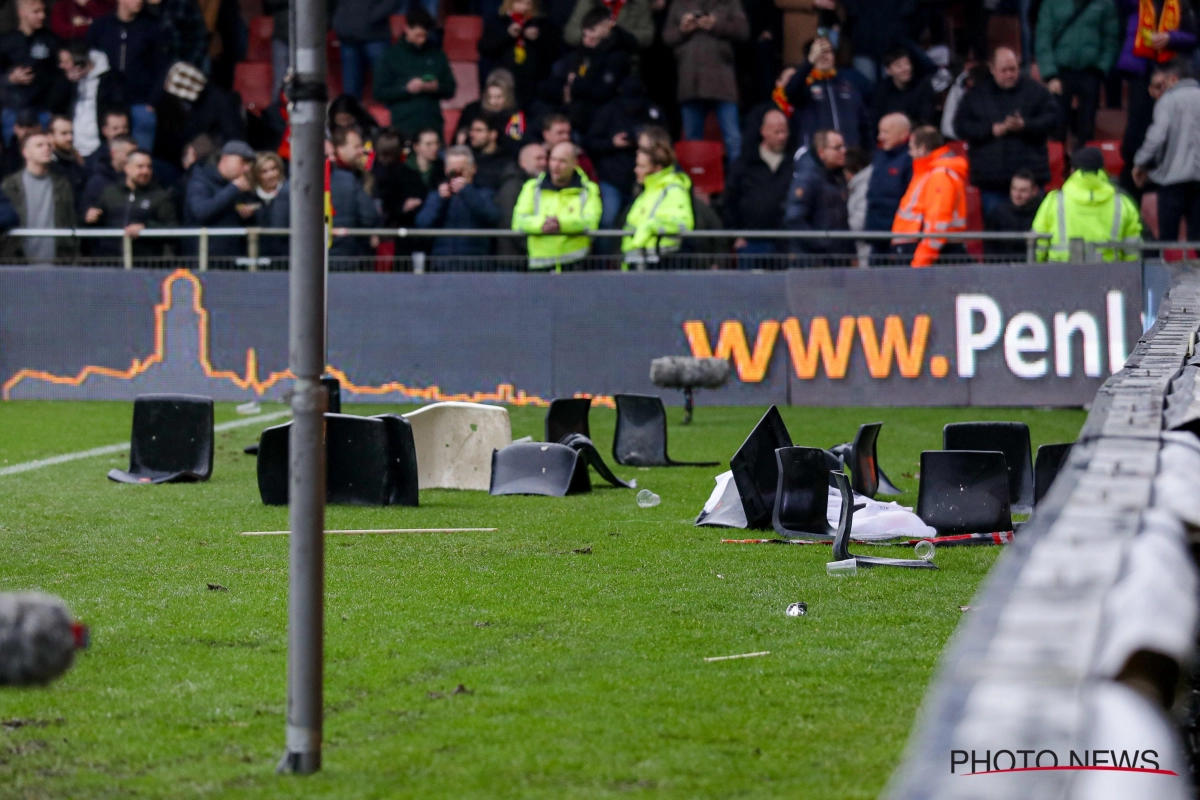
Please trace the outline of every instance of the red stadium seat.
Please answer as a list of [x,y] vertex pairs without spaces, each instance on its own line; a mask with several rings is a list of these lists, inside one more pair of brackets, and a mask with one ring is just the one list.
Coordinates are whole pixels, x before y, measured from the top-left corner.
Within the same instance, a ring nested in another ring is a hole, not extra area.
[[967,157],[968,147],[966,141],[962,140],[950,140],[947,144],[951,153],[957,156],[963,157]]
[[478,68],[476,62],[464,62],[452,61],[450,65],[456,81],[456,92],[453,98],[442,101],[441,106],[443,110],[450,109],[462,109],[468,104],[480,99],[480,90]]
[[481,16],[451,15],[446,17],[443,33],[443,49],[449,61],[479,62],[477,44],[482,35],[483,23]]
[[385,106],[373,100],[371,101],[364,101],[364,108],[374,119],[377,125],[382,128],[390,127],[391,123],[391,114],[389,109]]
[[1051,177],[1047,188],[1051,190],[1061,188],[1065,178],[1065,164],[1063,143],[1051,140],[1047,144]]
[[1124,161],[1120,151],[1120,140],[1095,140],[1087,143],[1087,146],[1095,147],[1101,150],[1104,157],[1104,166],[1109,175],[1115,178],[1119,177],[1124,167]]
[[272,102],[272,65],[268,63],[240,63],[235,66],[234,83],[233,88],[242,98],[243,107],[249,112],[261,114]]
[[1097,138],[1105,140],[1122,140],[1127,121],[1127,113],[1125,109],[1100,109],[1097,113],[1095,131]]
[[461,109],[448,108],[444,108],[442,112],[444,121],[443,142],[448,145],[452,142],[454,133],[460,121],[462,112]]
[[[984,222],[980,190],[974,186],[967,186],[967,231],[984,231]],[[965,248],[969,254],[980,259],[984,255],[982,242],[978,240],[973,240],[965,243]]]
[[397,14],[390,16],[389,20],[392,42],[395,43],[401,38],[406,28],[406,16]]
[[274,28],[274,19],[269,16],[259,16],[251,19],[249,23],[249,37],[246,61],[260,63],[272,63],[272,39]]
[[675,144],[675,152],[681,167],[691,178],[694,188],[710,194],[720,194],[724,188],[724,145],[718,142],[702,141],[680,141]]

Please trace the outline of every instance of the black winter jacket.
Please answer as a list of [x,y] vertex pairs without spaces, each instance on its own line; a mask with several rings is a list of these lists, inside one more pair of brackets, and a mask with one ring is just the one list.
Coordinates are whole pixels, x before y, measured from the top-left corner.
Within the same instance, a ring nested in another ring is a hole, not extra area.
[[[58,67],[58,54],[63,42],[45,26],[27,37],[19,30],[14,30],[0,37],[0,86],[4,86],[3,103],[5,110],[34,109],[40,111],[49,110],[59,83],[66,80]],[[33,79],[31,83],[22,85],[9,83],[8,74],[16,66],[32,67]]]
[[812,134],[821,129],[832,129],[841,133],[847,147],[857,146],[871,148],[874,137],[871,128],[870,113],[866,107],[861,94],[850,79],[840,73],[831,79],[807,83],[812,67],[806,60],[800,66],[786,88],[786,95],[795,108],[791,121],[795,140],[804,146],[810,145]]
[[[1029,78],[1022,77],[1012,89],[1003,91],[989,75],[964,95],[955,118],[954,131],[969,143],[970,183],[985,191],[1007,191],[1012,175],[1020,169],[1029,169],[1039,183],[1046,183],[1050,177],[1046,138],[1061,126],[1061,114],[1059,104],[1046,88]],[[1024,130],[997,138],[993,136],[992,125],[1014,113],[1020,113],[1024,121]]]
[[[587,130],[584,145],[594,164],[599,180],[616,186],[627,197],[632,195],[634,184],[633,171],[636,159],[638,132],[650,125],[664,125],[665,117],[661,109],[647,98],[641,80],[631,76],[622,83],[619,96],[600,109]],[[626,134],[630,146],[618,149],[612,139],[621,132]]]
[[108,57],[111,71],[123,79],[127,101],[133,105],[156,104],[161,94],[165,69],[162,65],[160,25],[147,14],[139,14],[127,23],[120,20],[115,13],[96,19],[89,28],[87,38],[89,46],[103,51]]
[[[818,160],[814,151],[805,149],[796,159],[795,172],[785,205],[784,226],[785,230],[804,231],[849,230],[848,193],[845,179],[840,169],[831,170]],[[809,239],[790,239],[788,252],[815,254],[849,254],[854,252],[853,240]]]
[[[1031,230],[1033,221],[1044,197],[1040,192],[1023,206],[1015,206],[1009,198],[1005,198],[1001,203],[994,207],[985,220],[985,230],[992,232],[1027,232]],[[1024,259],[1027,249],[1024,242],[984,241],[984,252],[989,255],[1008,255]]]
[[760,156],[759,147],[750,150],[744,150],[732,167],[726,183],[723,199],[724,222],[727,229],[760,230],[774,230],[783,227],[784,205],[792,179],[793,160],[787,153],[775,171]]
[[[152,182],[149,186],[132,190],[122,183],[112,183],[107,186],[93,205],[104,213],[95,227],[108,228],[123,228],[131,224],[142,224],[149,228],[162,228],[175,226],[177,222],[175,209],[168,192]],[[160,256],[164,253],[166,240],[159,238],[147,238],[139,237],[133,240],[133,251],[135,256]],[[95,240],[94,253],[98,256],[119,256],[122,252],[123,244],[121,239],[106,238]]]

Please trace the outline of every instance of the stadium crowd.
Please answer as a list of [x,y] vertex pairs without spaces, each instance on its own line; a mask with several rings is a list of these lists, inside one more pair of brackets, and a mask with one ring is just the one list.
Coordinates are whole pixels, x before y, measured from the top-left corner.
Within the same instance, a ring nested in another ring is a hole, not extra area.
[[[464,74],[447,56],[436,0],[340,0],[330,5],[341,93],[329,103],[328,180],[335,234],[355,228],[509,229],[530,234],[527,240],[445,236],[385,240],[336,234],[330,252],[335,268],[373,268],[379,257],[427,250],[437,257],[521,256],[530,270],[569,269],[591,254],[622,254],[625,264],[668,262],[675,251],[736,253],[738,267],[950,264],[975,258],[960,241],[915,236],[978,230],[1043,233],[1038,259],[1066,260],[1070,238],[1102,242],[1140,240],[1150,192],[1160,240],[1200,239],[1200,93],[1195,16],[1188,0],[1047,0],[1012,3],[1017,33],[1001,43],[987,17],[1006,3],[899,0],[798,0],[781,10],[769,0],[474,0],[483,22],[477,37],[479,96],[449,112]],[[255,88],[238,79],[251,31],[235,0],[11,0],[0,4],[0,228],[123,228],[139,257],[196,254],[198,239],[138,238],[146,228],[288,226],[287,1],[261,0],[270,20],[271,99],[256,106],[238,93]],[[8,263],[120,256],[122,240],[6,235],[1,243]],[[1100,112],[1121,109],[1122,140],[1094,144]],[[742,236],[746,231],[885,233],[873,239]],[[209,257],[245,257],[246,239],[226,236],[208,241]],[[988,257],[1023,259],[1027,244],[1018,239],[986,242]],[[286,237],[263,237],[257,256],[286,257]],[[729,229],[730,238],[684,239],[679,230]],[[596,229],[622,229],[623,239],[591,239]],[[1137,257],[1134,251],[1103,249],[1104,258]]]

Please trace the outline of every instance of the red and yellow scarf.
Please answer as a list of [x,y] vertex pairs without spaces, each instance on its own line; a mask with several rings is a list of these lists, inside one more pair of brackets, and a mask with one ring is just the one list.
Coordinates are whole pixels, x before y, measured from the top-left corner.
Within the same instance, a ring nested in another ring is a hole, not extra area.
[[784,87],[777,85],[772,92],[771,98],[774,103],[780,112],[790,119],[794,112],[794,106],[789,101]]
[[806,78],[805,83],[810,86],[814,83],[831,79],[837,75],[837,70],[833,69],[826,71],[819,70],[814,67]]
[[521,34],[515,42],[513,59],[515,64],[519,65],[524,63],[527,57],[527,53],[524,36],[524,27],[526,20],[524,14],[512,13],[511,18],[513,23],[521,27]]
[[1151,43],[1151,37],[1156,33],[1168,33],[1178,30],[1181,18],[1180,0],[1164,0],[1161,14],[1156,21],[1153,0],[1139,0],[1138,25],[1134,40],[1133,55],[1163,63],[1170,61],[1175,56],[1175,52],[1165,49],[1156,51]]
[[611,19],[615,23],[627,0],[602,0],[605,7],[609,10]]

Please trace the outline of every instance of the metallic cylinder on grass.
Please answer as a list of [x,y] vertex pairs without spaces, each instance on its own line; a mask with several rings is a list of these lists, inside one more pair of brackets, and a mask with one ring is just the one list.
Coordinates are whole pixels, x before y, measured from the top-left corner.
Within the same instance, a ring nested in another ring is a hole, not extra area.
[[296,382],[290,399],[293,415],[290,444],[289,512],[290,530],[288,620],[288,683],[286,749],[277,771],[308,775],[320,769],[323,714],[324,517],[326,492],[324,422],[327,394],[320,380],[325,364],[325,304],[324,145],[326,92],[325,29],[325,0],[293,0],[291,17],[293,21],[291,105],[290,252],[289,363]]

